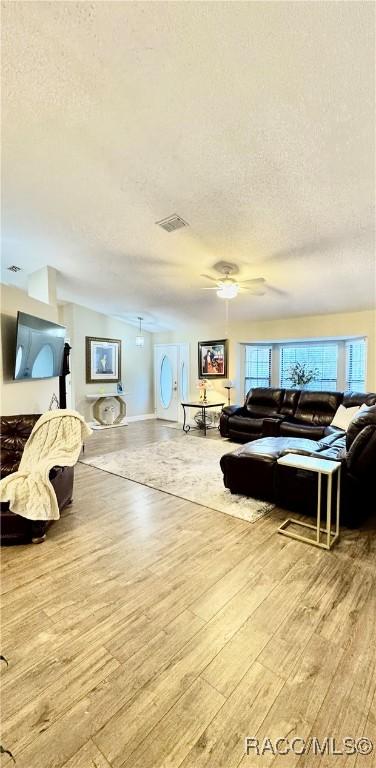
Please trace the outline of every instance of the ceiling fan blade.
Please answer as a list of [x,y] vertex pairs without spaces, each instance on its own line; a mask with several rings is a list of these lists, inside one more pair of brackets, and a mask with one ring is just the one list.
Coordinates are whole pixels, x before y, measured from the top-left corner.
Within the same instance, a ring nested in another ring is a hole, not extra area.
[[203,287],[199,288],[202,290],[209,291],[213,291],[219,290],[220,286],[215,286],[217,287]]
[[286,297],[289,295],[287,291],[283,290],[271,285],[268,285],[268,291],[269,291],[277,295],[282,297]]
[[247,284],[262,284],[266,282],[265,278],[261,277],[260,278],[256,278],[243,280],[238,281],[243,284],[249,283]]
[[246,287],[241,290],[245,292],[246,292],[251,295],[256,296],[262,296],[266,295],[266,293],[265,291],[253,290],[250,288],[248,288]]
[[214,282],[218,282],[218,279],[211,276],[205,274],[201,274],[200,276],[210,280]]

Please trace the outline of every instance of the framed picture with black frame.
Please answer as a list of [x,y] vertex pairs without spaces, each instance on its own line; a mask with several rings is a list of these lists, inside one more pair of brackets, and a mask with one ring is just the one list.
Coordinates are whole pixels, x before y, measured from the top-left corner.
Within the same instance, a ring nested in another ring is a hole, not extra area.
[[227,378],[228,360],[228,339],[204,341],[198,342],[198,370],[199,378],[211,379],[220,378]]
[[86,337],[86,382],[89,383],[101,382],[99,383],[111,382],[115,383],[121,381],[121,340],[96,337]]

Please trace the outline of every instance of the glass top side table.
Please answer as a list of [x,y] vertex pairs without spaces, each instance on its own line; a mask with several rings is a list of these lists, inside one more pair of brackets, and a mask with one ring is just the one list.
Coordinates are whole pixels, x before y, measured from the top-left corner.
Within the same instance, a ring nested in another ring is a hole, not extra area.
[[187,423],[186,414],[186,408],[193,408],[201,410],[204,434],[206,437],[207,430],[215,427],[207,425],[206,413],[209,408],[219,407],[223,408],[226,402],[206,402],[195,401],[191,402],[180,402],[183,409],[184,416],[183,427],[183,431],[187,433],[192,430],[196,429],[200,429],[200,427],[192,427]]

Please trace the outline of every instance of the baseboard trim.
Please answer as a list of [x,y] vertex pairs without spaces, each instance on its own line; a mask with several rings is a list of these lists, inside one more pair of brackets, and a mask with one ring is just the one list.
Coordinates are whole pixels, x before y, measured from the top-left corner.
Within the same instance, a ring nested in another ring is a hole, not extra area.
[[133,416],[127,416],[127,419],[128,423],[144,420],[156,419],[156,415],[154,413],[152,414],[144,414]]

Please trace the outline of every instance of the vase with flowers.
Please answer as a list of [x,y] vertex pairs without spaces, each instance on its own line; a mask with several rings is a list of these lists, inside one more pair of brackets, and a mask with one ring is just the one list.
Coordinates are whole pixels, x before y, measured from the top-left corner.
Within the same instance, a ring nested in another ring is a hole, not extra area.
[[309,384],[313,381],[317,380],[319,376],[319,370],[316,368],[310,368],[306,362],[297,362],[289,367],[287,378],[293,388],[299,388],[303,389]]

